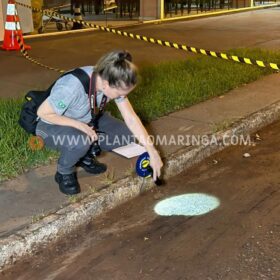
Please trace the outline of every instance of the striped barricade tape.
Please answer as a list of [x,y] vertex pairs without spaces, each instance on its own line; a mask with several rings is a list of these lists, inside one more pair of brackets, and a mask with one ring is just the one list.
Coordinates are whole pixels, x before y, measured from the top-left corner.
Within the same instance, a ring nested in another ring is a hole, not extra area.
[[[60,73],[64,73],[65,71],[65,70],[57,68],[51,67],[42,63],[39,62],[35,59],[29,56],[28,52],[27,51],[24,46],[23,40],[21,40],[20,36],[16,36],[17,41],[20,47],[20,51],[23,56],[28,60],[33,63],[47,69],[55,71]],[[38,9],[35,9],[30,6],[21,3],[15,2],[20,5],[28,8],[32,8],[32,10],[39,10],[39,12],[42,10]],[[20,30],[20,26],[18,23],[18,26],[15,28],[19,30]]]
[[61,73],[64,73],[66,70],[61,69],[48,66],[39,62],[35,59],[29,56],[28,52],[26,51],[24,47],[23,42],[20,38],[21,37],[17,36],[17,40],[20,47],[21,54],[28,60],[33,63],[40,66],[45,68],[51,70]]
[[42,13],[49,16],[54,16],[67,21],[79,23],[83,24],[84,26],[94,28],[103,31],[126,37],[143,41],[167,47],[183,50],[183,51],[195,53],[222,59],[224,60],[228,60],[245,64],[250,65],[255,65],[259,67],[266,68],[264,67],[271,68],[278,71],[280,70],[280,65],[270,62],[265,62],[261,60],[256,60],[249,58],[245,58],[220,52],[212,51],[180,44],[162,40],[144,36],[115,29],[98,25],[80,20],[77,20],[73,18],[62,15],[52,10],[45,10],[34,8],[28,5],[16,2],[20,5],[33,10],[33,11]]

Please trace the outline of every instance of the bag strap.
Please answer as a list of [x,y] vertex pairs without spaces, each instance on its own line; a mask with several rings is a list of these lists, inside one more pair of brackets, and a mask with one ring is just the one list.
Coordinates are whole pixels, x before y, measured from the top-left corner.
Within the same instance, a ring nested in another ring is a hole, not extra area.
[[77,68],[67,73],[65,73],[65,75],[70,74],[71,74],[78,78],[82,84],[87,95],[88,93],[89,95],[90,79],[88,75],[85,71],[80,68]]
[[92,118],[91,123],[94,127],[98,128],[98,121],[99,119],[102,115],[104,111],[105,107],[107,103],[107,96],[103,94],[99,109],[97,113],[97,105],[96,107],[97,102],[97,98],[96,81],[96,73],[93,71],[90,81],[89,94],[88,93],[91,110],[91,114]]
[[83,86],[86,93],[87,94],[89,93],[90,81],[90,79],[88,75],[85,71],[80,68],[75,68],[77,69],[72,70],[61,75],[46,91],[50,93],[52,89],[55,84],[60,78],[65,76],[71,74],[78,78],[81,83]]

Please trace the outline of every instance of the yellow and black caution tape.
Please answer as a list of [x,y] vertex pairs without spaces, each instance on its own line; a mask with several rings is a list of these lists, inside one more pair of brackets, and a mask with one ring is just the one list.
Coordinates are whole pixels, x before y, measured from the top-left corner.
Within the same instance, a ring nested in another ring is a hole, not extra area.
[[46,65],[39,62],[35,59],[31,57],[30,57],[28,53],[24,47],[24,46],[23,42],[19,36],[17,36],[17,40],[20,47],[20,50],[22,54],[26,59],[35,64],[45,68],[51,70],[61,73],[64,73],[65,71],[65,70],[52,67]]
[[[20,51],[23,56],[28,60],[33,63],[47,69],[55,71],[60,73],[64,73],[65,71],[65,70],[52,67],[46,65],[39,62],[35,59],[29,56],[29,55],[26,49],[25,49],[23,40],[21,40],[20,36],[16,36],[17,41],[20,47]],[[24,5],[20,3],[19,3],[17,4]],[[16,22],[16,18],[15,16],[15,20]]]
[[20,5],[31,9],[36,12],[40,12],[46,15],[50,16],[54,16],[67,21],[79,23],[83,24],[84,26],[94,28],[103,31],[126,37],[134,39],[140,40],[154,44],[160,45],[198,54],[202,54],[204,55],[222,59],[246,64],[251,65],[255,65],[259,67],[263,67],[271,68],[278,71],[280,70],[280,65],[273,63],[269,62],[265,62],[261,60],[256,60],[249,58],[245,58],[220,52],[212,51],[180,44],[162,40],[144,36],[127,32],[94,24],[83,21],[77,20],[60,14],[56,12],[51,10],[47,10],[37,9],[25,4],[17,3]]

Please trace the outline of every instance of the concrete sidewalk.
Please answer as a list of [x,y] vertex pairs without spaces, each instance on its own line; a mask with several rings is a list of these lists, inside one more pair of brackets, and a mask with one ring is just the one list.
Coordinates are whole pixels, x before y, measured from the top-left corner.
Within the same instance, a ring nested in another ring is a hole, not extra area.
[[[176,112],[152,122],[148,127],[149,132],[153,135],[166,136],[168,140],[173,134],[175,138],[179,135],[208,135],[231,124],[280,100],[280,74],[273,74],[262,79],[234,90],[221,97],[214,98],[181,111]],[[20,176],[15,179],[4,182],[0,185],[0,239],[6,237],[49,214],[54,212],[72,202],[69,198],[60,193],[57,186],[53,178],[56,168],[55,162],[54,164],[37,168]],[[109,183],[111,179],[116,180],[124,177],[131,173],[131,169],[134,169],[135,159],[128,160],[112,153],[108,153],[101,156],[100,161],[107,163],[109,167],[109,172],[107,175],[91,176],[81,170],[78,175],[82,190],[82,196],[93,192],[97,192],[104,185]],[[182,145],[164,145],[159,148],[165,158],[181,149]]]

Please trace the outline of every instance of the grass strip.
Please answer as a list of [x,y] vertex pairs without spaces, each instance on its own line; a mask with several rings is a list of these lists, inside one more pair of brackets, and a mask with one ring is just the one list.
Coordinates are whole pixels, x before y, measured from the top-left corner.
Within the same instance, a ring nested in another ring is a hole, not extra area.
[[[140,72],[141,81],[136,89],[130,94],[129,98],[136,112],[144,122],[149,122],[155,119],[173,112],[193,105],[213,97],[222,95],[233,89],[256,80],[265,75],[272,73],[271,69],[263,68],[231,62],[204,56],[195,56],[182,61],[177,61],[148,66],[144,67]],[[32,151],[28,144],[29,136],[19,126],[17,122],[23,98],[9,99],[0,100],[0,181],[13,177],[31,168],[48,163],[57,156],[56,152],[45,149],[38,151]],[[257,49],[240,49],[230,51],[230,53],[243,57],[249,57],[255,59],[280,63],[280,52]],[[106,108],[116,117],[121,117],[113,101]]]

